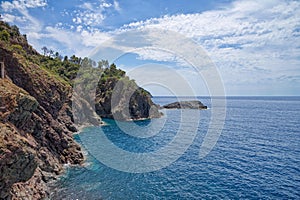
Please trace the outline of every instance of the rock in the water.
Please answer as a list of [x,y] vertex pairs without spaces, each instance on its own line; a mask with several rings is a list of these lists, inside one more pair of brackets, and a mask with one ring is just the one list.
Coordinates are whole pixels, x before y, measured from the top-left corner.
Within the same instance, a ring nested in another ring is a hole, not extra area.
[[191,100],[193,101],[181,101],[168,104],[163,106],[163,108],[168,109],[207,109],[207,106],[203,105],[200,101],[196,100]]

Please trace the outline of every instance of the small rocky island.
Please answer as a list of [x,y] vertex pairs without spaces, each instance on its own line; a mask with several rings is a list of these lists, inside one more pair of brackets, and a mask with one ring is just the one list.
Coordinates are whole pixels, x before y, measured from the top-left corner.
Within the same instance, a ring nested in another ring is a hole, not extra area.
[[192,100],[190,101],[181,101],[168,104],[163,106],[163,108],[168,109],[207,109],[207,106],[203,105],[200,101],[196,100]]

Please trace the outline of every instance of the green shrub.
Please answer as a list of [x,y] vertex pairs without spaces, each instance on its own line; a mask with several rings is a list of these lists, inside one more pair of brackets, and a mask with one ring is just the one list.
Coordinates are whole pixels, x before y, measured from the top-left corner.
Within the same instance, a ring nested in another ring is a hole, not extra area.
[[21,45],[15,44],[11,46],[12,50],[16,52],[21,54],[25,54],[25,52],[22,47]]
[[10,36],[10,35],[7,30],[2,30],[0,33],[0,39],[4,41],[8,41]]

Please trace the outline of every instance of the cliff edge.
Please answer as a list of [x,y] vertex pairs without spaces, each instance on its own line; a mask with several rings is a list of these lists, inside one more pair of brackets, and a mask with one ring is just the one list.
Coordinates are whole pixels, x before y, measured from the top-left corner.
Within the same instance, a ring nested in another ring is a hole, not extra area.
[[63,172],[63,164],[81,164],[84,160],[80,147],[73,139],[73,132],[77,130],[72,121],[71,103],[72,87],[39,66],[29,61],[28,57],[38,56],[37,52],[29,45],[27,44],[26,37],[21,35],[15,27],[11,27],[4,22],[0,22],[0,60],[4,62],[5,66],[5,78],[0,78],[0,178],[0,199],[41,199],[48,196],[47,182],[56,178],[57,175]]

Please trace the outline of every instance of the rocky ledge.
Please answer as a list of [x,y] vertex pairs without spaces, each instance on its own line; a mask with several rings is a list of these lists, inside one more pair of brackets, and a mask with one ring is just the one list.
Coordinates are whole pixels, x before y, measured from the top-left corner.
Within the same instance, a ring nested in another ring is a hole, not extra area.
[[168,104],[163,106],[163,108],[168,109],[207,109],[207,106],[203,105],[200,101],[196,100],[191,100],[193,101],[181,101]]

